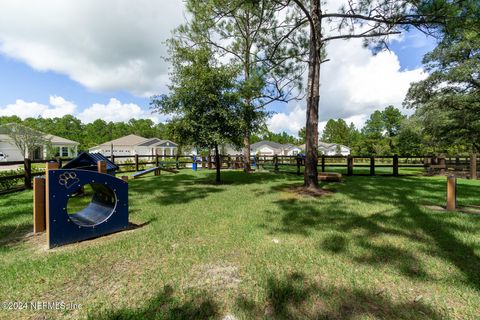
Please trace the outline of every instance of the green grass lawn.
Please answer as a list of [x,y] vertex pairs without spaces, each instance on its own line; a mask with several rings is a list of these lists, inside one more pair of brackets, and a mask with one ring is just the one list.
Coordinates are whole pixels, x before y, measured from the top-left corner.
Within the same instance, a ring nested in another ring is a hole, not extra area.
[[[445,204],[445,177],[346,177],[344,182],[322,185],[333,193],[317,199],[290,193],[290,187],[301,183],[303,177],[292,174],[223,172],[224,185],[217,186],[212,183],[214,172],[183,170],[178,175],[163,172],[161,176],[129,181],[130,220],[141,226],[135,229],[47,251],[44,237],[27,235],[32,229],[32,191],[0,196],[0,301],[61,301],[83,305],[80,309],[72,311],[18,311],[0,310],[0,319],[38,319],[41,314],[48,318],[131,319],[160,319],[221,318],[229,314],[238,319],[477,319],[480,312],[480,215],[434,211],[424,206]],[[480,205],[480,181],[458,180],[459,205]]]

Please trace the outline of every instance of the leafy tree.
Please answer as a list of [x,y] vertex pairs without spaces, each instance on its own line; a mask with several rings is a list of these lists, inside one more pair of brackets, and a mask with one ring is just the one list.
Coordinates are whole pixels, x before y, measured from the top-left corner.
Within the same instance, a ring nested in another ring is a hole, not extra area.
[[270,131],[265,126],[260,133],[252,135],[252,143],[255,143],[263,140],[275,142],[282,144],[289,144],[296,145],[301,144],[299,140],[293,136],[284,131],[280,133],[275,133]]
[[181,41],[171,40],[171,59],[173,67],[172,74],[172,83],[169,88],[171,94],[152,97],[151,106],[160,113],[174,115],[170,122],[176,133],[183,141],[190,142],[202,148],[215,149],[216,169],[216,182],[221,183],[220,169],[219,146],[226,143],[240,144],[239,137],[241,137],[239,122],[241,121],[238,97],[236,93],[234,79],[237,73],[231,68],[224,66],[219,66],[208,47],[193,48],[186,46]]
[[300,144],[305,144],[306,138],[306,129],[307,128],[303,127],[298,131],[299,141]]
[[322,135],[321,140],[328,143],[334,143],[348,145],[350,140],[350,129],[346,122],[342,119],[335,120],[330,118],[327,122]]
[[[427,134],[435,138],[438,148],[445,149],[452,145],[464,146],[471,152],[480,152],[480,36],[478,31],[480,26],[478,1],[475,7],[471,1],[465,1],[465,9],[462,13],[463,22],[460,26],[456,25],[450,26],[453,30],[446,34],[443,39],[434,50],[425,56],[423,62],[429,75],[425,80],[412,84],[404,103],[407,107],[416,108],[416,114],[421,120]],[[473,7],[466,7],[470,3]]]
[[188,37],[193,44],[200,45],[205,42],[220,56],[239,69],[237,77],[238,85],[237,90],[241,103],[241,112],[242,120],[240,124],[243,134],[243,148],[245,171],[250,171],[250,151],[251,135],[260,130],[269,114],[265,110],[265,106],[275,101],[287,102],[303,94],[293,94],[293,88],[301,88],[304,65],[297,63],[302,57],[306,48],[304,44],[306,36],[305,32],[290,33],[291,15],[282,13],[286,5],[270,0],[189,0],[186,5],[187,11],[193,17],[189,22],[178,29],[178,33],[184,37]]
[[421,125],[416,117],[412,115],[412,117],[403,120],[400,128],[398,132],[398,148],[399,154],[405,156],[420,155],[424,154],[427,150],[423,137]]
[[[342,7],[338,12],[329,12],[322,10],[322,2],[318,0],[307,1],[303,0],[274,0],[275,2],[290,7],[296,16],[296,23],[292,23],[291,32],[306,27],[310,30],[308,69],[306,138],[306,154],[304,184],[306,188],[318,188],[318,174],[317,170],[318,156],[317,152],[318,146],[318,114],[320,98],[320,66],[323,61],[322,52],[328,42],[340,39],[363,38],[366,45],[373,44],[375,49],[381,49],[390,35],[397,34],[411,26],[419,28],[426,32],[430,31],[429,27],[434,27],[444,22],[446,16],[451,13],[451,1],[446,0],[432,1],[385,0],[377,1],[349,1],[347,6]],[[324,31],[328,28],[329,32]]]

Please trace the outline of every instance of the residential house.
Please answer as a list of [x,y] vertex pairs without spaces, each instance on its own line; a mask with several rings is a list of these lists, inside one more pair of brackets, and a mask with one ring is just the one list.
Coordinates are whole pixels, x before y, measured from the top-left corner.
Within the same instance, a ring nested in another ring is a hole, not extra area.
[[261,141],[251,145],[251,155],[279,155],[294,156],[302,152],[302,148],[289,144],[282,144],[270,141]]
[[348,147],[340,144],[332,143],[319,142],[318,147],[320,153],[324,155],[332,156],[337,155],[346,156],[350,155],[351,151],[352,150]]
[[[26,156],[32,160],[43,160],[54,156],[58,156],[66,158],[72,158],[77,156],[79,142],[74,141],[50,134],[39,133],[43,135],[45,142],[43,145],[37,147],[33,150],[26,150]],[[16,145],[8,133],[9,132],[8,125],[0,127],[0,154],[4,155],[0,158],[4,161],[21,161],[25,158],[21,150]]]
[[170,140],[164,140],[156,138],[145,138],[137,135],[131,134],[96,146],[89,149],[89,152],[94,153],[101,153],[106,156],[110,156],[113,150],[113,156],[141,155],[157,155],[155,154],[170,156],[175,156],[177,153],[178,145]]

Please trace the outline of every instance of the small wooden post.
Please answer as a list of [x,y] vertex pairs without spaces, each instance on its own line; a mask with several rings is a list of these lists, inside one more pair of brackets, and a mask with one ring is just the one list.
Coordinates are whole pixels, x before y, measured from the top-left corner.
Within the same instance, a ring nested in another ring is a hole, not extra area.
[[115,157],[112,153],[111,158],[111,162],[114,163],[115,163]]
[[137,171],[138,173],[139,169],[139,158],[138,154],[135,154],[135,171]]
[[59,166],[57,169],[62,167],[62,158],[61,157],[57,157],[56,160]]
[[106,165],[106,161],[102,160],[101,160],[97,162],[97,172],[100,173],[106,174],[107,172]]
[[44,216],[47,235],[47,243],[50,243],[49,238],[49,232],[50,228],[49,221],[49,171],[59,169],[59,163],[55,162],[48,162],[46,163],[45,176],[45,216]]
[[477,178],[477,155],[474,153],[470,155],[470,179],[476,180]]
[[26,189],[30,189],[32,188],[32,184],[31,167],[31,160],[27,158],[25,158],[24,161],[24,184]]
[[321,171],[323,172],[327,171],[325,169],[325,155],[322,155],[321,158]]
[[456,200],[456,189],[457,181],[455,176],[448,176],[447,179],[447,205],[446,207],[448,211],[452,211],[456,210],[456,205],[457,207]]
[[297,175],[300,175],[300,173],[301,159],[298,155],[296,158],[297,164]]
[[375,175],[375,160],[374,156],[371,156],[370,159],[370,175],[373,176]]
[[398,156],[396,153],[393,157],[393,174],[394,176],[398,176],[398,169],[399,167]]
[[158,152],[155,157],[155,166],[158,167],[159,165],[159,157]]
[[273,159],[274,165],[274,171],[277,172],[279,171],[278,160],[278,155],[275,154]]
[[207,158],[207,163],[208,169],[212,169],[212,160],[210,155],[208,155]]
[[45,219],[46,217],[45,204],[46,206],[45,189],[45,177],[34,177],[33,188],[34,188],[33,195],[33,212],[34,220],[33,218],[34,233],[37,233],[45,231],[46,225]]
[[176,160],[176,168],[178,171],[179,167],[179,156],[177,153],[175,160],[176,158],[175,162]]
[[353,174],[353,168],[354,166],[353,161],[353,157],[350,155],[348,155],[347,158],[347,174],[348,176],[352,176]]

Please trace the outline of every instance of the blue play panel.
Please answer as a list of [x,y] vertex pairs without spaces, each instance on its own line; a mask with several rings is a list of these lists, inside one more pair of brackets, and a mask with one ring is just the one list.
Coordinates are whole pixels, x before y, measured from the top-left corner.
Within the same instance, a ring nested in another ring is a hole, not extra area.
[[[128,183],[111,175],[85,170],[73,170],[59,169],[48,171],[48,190],[49,212],[47,212],[49,226],[48,231],[48,242],[50,248],[80,241],[101,236],[128,228]],[[90,185],[94,193],[89,204],[83,210],[76,212],[66,212],[69,199],[79,193],[84,185]]]

